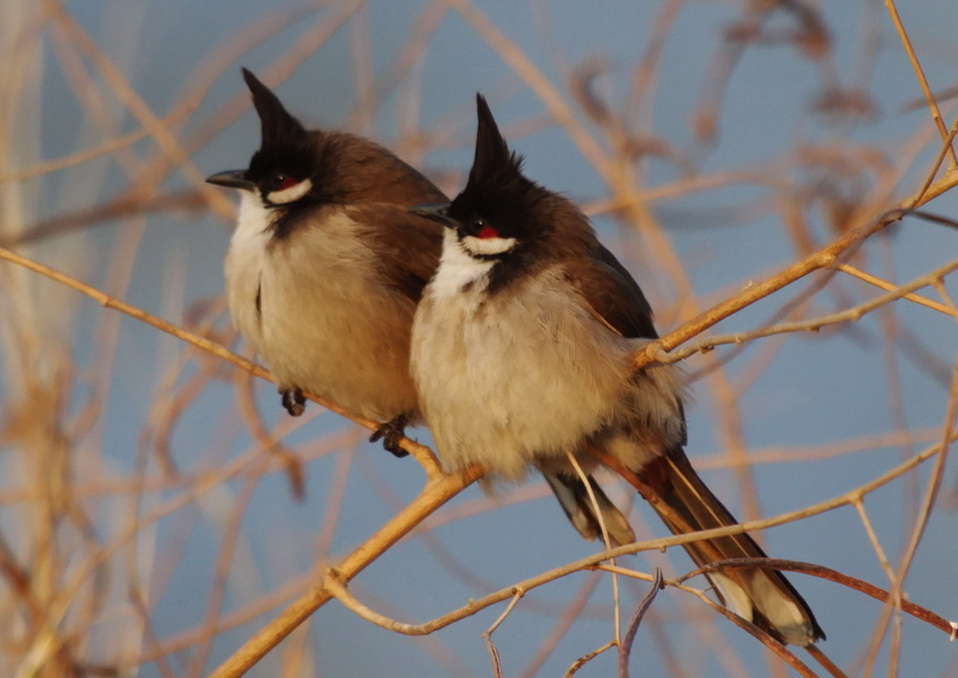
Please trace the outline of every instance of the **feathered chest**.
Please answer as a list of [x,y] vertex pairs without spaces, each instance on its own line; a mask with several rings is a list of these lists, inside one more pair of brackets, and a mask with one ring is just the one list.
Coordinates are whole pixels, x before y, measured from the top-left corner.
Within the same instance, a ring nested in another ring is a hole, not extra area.
[[355,304],[372,287],[371,278],[376,275],[375,254],[361,236],[360,228],[347,209],[318,208],[315,213],[301,218],[301,223],[294,231],[278,235],[275,226],[281,214],[263,207],[257,196],[243,194],[237,228],[232,238],[225,265],[228,300],[235,321],[242,331],[256,341],[266,313],[281,321],[289,315],[302,324],[301,313],[307,308],[314,313],[342,310],[335,302],[340,298]]
[[[228,300],[232,317],[240,330],[256,347],[275,372],[306,372],[305,368],[283,367],[296,360],[317,362],[316,353],[345,353],[356,340],[355,333],[368,333],[378,322],[386,327],[397,312],[387,313],[387,307],[401,306],[407,327],[413,308],[406,309],[400,296],[378,280],[375,252],[362,236],[361,227],[346,208],[319,211],[283,237],[277,237],[270,221],[272,214],[261,207],[255,197],[244,196],[237,229],[233,236],[225,267]],[[378,344],[366,349],[378,350]],[[394,330],[390,325],[383,333]]]
[[357,219],[361,214],[351,207],[323,207],[305,217],[291,230],[278,235],[270,220],[271,214],[258,205],[258,200],[245,198],[226,262],[227,293],[231,316],[242,334],[252,343],[284,388],[300,387],[329,398],[349,410],[381,421],[415,409],[416,397],[408,372],[408,338],[415,306],[413,301],[382,279],[375,238],[369,236],[374,223]]
[[427,419],[444,459],[454,467],[481,460],[506,477],[516,477],[532,456],[555,454],[580,444],[583,438],[610,419],[628,382],[628,342],[599,324],[558,267],[515,282],[508,288],[490,296],[486,287],[488,275],[447,268],[445,257],[420,306],[414,327],[412,365]]

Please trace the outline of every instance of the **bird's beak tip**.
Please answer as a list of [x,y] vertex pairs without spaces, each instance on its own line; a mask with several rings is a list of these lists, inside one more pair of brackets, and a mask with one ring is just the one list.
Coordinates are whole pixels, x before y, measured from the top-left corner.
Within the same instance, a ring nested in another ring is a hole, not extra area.
[[229,170],[216,173],[206,178],[206,182],[211,184],[243,190],[252,190],[255,186],[252,182],[247,179],[245,170]]
[[439,223],[447,227],[454,227],[456,222],[450,218],[448,213],[449,203],[426,203],[413,206],[409,210],[409,212],[416,215]]

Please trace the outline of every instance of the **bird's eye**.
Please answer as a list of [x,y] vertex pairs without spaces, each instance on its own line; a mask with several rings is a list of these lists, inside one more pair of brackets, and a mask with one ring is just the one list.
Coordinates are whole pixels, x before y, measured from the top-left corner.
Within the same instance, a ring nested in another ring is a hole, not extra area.
[[291,187],[299,183],[299,180],[283,172],[275,172],[273,175],[271,180],[275,190],[283,190]]
[[476,237],[482,239],[498,238],[500,234],[498,230],[484,219],[479,217],[473,219],[472,223],[473,231]]

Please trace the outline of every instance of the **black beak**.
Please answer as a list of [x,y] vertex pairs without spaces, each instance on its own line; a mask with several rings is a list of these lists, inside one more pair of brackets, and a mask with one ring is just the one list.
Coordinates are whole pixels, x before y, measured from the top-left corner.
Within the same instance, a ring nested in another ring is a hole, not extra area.
[[408,210],[411,213],[439,223],[448,228],[457,228],[459,223],[448,215],[449,203],[427,203],[414,206]]
[[256,190],[256,184],[246,179],[246,170],[231,170],[217,173],[208,177],[205,182],[226,187],[249,191]]

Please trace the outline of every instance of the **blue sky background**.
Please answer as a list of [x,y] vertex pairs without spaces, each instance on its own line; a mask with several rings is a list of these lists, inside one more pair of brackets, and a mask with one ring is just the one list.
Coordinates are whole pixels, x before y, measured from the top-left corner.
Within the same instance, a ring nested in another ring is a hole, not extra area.
[[[243,50],[238,36],[301,4],[214,0],[89,0],[61,6],[157,116],[169,115],[187,92],[197,92],[196,108],[170,129],[201,176],[245,165],[258,144],[258,124],[239,74],[240,65],[259,73],[303,122],[368,134],[426,171],[453,195],[472,159],[475,91],[486,93],[511,146],[526,156],[527,175],[595,211],[595,225],[647,291],[662,332],[798,259],[797,232],[823,245],[835,236],[822,195],[841,195],[851,207],[873,197],[872,216],[914,192],[939,149],[926,110],[900,111],[922,93],[882,3],[828,3],[817,9],[830,35],[828,58],[814,59],[782,36],[795,31],[795,16],[779,10],[762,23],[766,42],[745,48],[718,100],[714,144],[696,137],[694,123],[728,45],[722,37],[748,17],[740,3],[483,2],[479,10],[547,78],[587,133],[608,149],[603,133],[572,96],[570,73],[593,61],[604,66],[594,90],[619,111],[627,103],[634,68],[658,34],[653,28],[671,8],[676,11],[637,117],[636,136],[661,152],[636,164],[637,190],[678,189],[649,203],[657,227],[627,223],[603,210],[609,187],[531,89],[450,2],[416,64],[397,82],[389,79],[422,13],[443,11],[444,3],[368,1],[318,49],[301,46],[347,3],[312,4],[298,21]],[[394,460],[349,423],[312,405],[303,420],[289,421],[268,383],[253,383],[258,413],[305,466],[305,500],[297,501],[276,464],[265,473],[244,415],[238,374],[148,327],[74,294],[6,271],[8,326],[29,326],[43,337],[28,356],[5,335],[5,418],[24,402],[24,373],[42,381],[70,363],[62,420],[70,442],[71,479],[99,543],[114,544],[127,519],[184,500],[109,557],[104,613],[85,629],[85,655],[104,664],[149,650],[148,634],[162,646],[207,620],[218,558],[230,563],[222,612],[226,617],[271,592],[286,591],[243,622],[217,632],[207,656],[201,642],[139,667],[138,676],[203,675],[225,659],[304,588],[316,563],[340,560],[418,493],[423,473],[413,460]],[[737,412],[761,516],[774,515],[841,496],[934,442],[947,412],[949,371],[958,347],[953,318],[907,302],[846,327],[753,342],[714,376],[697,380],[689,416],[689,457],[736,515],[744,519],[740,478],[730,470],[729,412]],[[426,621],[492,591],[595,552],[574,533],[538,478],[495,503],[473,488],[438,513],[439,527],[399,543],[357,578],[350,589],[372,608],[404,622]],[[178,325],[218,318],[216,338],[230,338],[221,298],[230,218],[208,206],[121,217],[18,249]],[[56,18],[28,32],[38,10],[26,0],[9,4],[0,17],[33,37],[18,46],[27,63],[12,60],[5,86],[15,88],[7,173],[85,149],[142,127],[108,86],[91,51],[82,55]],[[409,638],[378,629],[332,602],[249,675],[491,676],[482,633],[504,609],[497,606],[426,638]],[[752,639],[685,594],[663,591],[636,639],[632,676],[788,676]],[[192,190],[181,165],[155,180],[141,170],[157,154],[155,139],[145,138],[124,149],[28,181],[3,183],[5,238],[18,229],[102,204],[147,181],[162,193]],[[573,600],[597,579],[586,606],[534,675],[554,676],[611,637],[611,585],[607,575],[577,574],[528,594],[494,636],[507,676],[531,675],[532,661]],[[769,554],[825,565],[884,587],[888,583],[855,509],[846,507],[765,532]],[[906,582],[907,598],[948,618],[958,618],[955,464],[946,467],[943,491]],[[811,577],[792,575],[829,637],[821,648],[851,675],[859,675],[882,606],[861,594]],[[854,264],[880,277],[904,283],[953,259],[955,231],[911,218],[865,245]],[[898,7],[934,91],[955,86],[957,5],[938,1]],[[29,446],[8,435],[1,482],[0,529],[23,560],[35,552],[37,503],[22,493],[43,475],[28,463]],[[865,498],[867,514],[893,567],[907,542],[930,466]],[[956,673],[955,646],[929,625],[903,617],[899,676],[948,676]],[[804,311],[810,318],[863,303],[875,290],[838,275]],[[712,331],[723,334],[762,326],[809,284],[803,281],[730,318]],[[624,558],[624,566],[676,575],[692,568],[683,551]],[[65,579],[84,551],[74,530],[57,527]],[[646,505],[636,500],[632,516],[640,539],[667,533]],[[831,88],[867,105],[864,116],[818,105]],[[683,294],[664,251],[656,249],[655,233],[665,234],[695,295]],[[374,116],[357,115],[364,72],[372,75],[377,100]],[[616,661],[610,652],[587,665],[578,676],[613,676]],[[126,593],[132,585],[146,597],[149,634]],[[647,586],[623,582],[623,607],[628,614]],[[929,204],[929,211],[954,217],[958,204],[951,193]],[[110,491],[110,481],[141,477],[154,489]],[[700,191],[679,181],[744,175]],[[207,486],[201,480],[233,465],[239,474]],[[884,642],[873,675],[886,675],[890,649]],[[910,431],[894,445],[871,443],[869,437]],[[182,480],[162,475],[164,450]],[[686,363],[693,374],[711,363],[697,356]],[[942,101],[946,125],[954,117],[955,100]],[[92,84],[76,89],[80,71],[92,73]],[[232,523],[242,525],[235,547],[228,542]],[[302,63],[287,68],[284,59],[301,51]],[[859,444],[855,453],[836,452],[845,441]],[[620,486],[613,498],[631,502],[631,492]],[[707,358],[734,355],[724,347]]]

